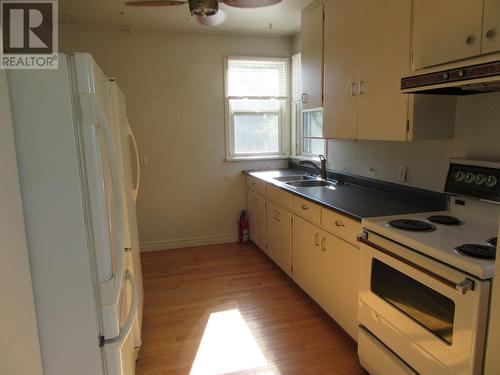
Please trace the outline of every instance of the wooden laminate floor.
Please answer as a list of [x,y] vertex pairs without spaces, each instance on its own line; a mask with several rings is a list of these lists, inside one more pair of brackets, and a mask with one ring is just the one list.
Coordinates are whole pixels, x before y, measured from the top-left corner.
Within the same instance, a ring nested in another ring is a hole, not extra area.
[[[137,375],[190,374],[196,357],[197,374],[209,373],[210,366],[202,361],[219,361],[226,359],[233,364],[230,374],[366,374],[358,364],[355,342],[332,320],[297,286],[254,245],[226,244],[193,248],[146,253],[142,255],[142,262],[145,291],[143,333],[143,344],[137,364]],[[247,344],[238,343],[238,335],[245,336]],[[226,324],[223,320],[229,316],[234,317]],[[203,349],[198,353],[203,336]],[[209,319],[213,323],[206,329]],[[229,315],[217,314],[230,311]],[[257,367],[252,367],[252,359]]]

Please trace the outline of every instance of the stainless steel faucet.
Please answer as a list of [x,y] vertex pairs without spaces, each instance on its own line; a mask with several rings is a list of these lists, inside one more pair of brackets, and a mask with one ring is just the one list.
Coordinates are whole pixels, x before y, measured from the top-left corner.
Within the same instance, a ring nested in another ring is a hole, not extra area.
[[315,168],[316,169],[320,172],[320,176],[323,180],[327,180],[326,161],[326,157],[325,159],[324,155],[319,155],[320,165],[319,167],[315,162],[314,162],[307,160],[303,160],[299,161],[300,166],[301,165],[309,165]]

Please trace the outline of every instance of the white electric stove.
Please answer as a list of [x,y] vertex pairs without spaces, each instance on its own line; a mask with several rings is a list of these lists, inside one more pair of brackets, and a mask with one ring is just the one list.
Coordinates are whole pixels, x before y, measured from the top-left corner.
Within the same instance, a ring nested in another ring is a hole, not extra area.
[[459,198],[451,198],[450,211],[402,215],[376,218],[363,221],[363,227],[446,264],[482,279],[490,279],[494,277],[495,261],[496,238],[498,231],[498,220],[500,207],[494,204]]
[[445,189],[450,199],[449,209],[444,212],[437,212],[374,218],[363,220],[364,232],[358,237],[361,244],[361,264],[359,302],[359,315],[360,325],[358,349],[361,363],[371,374],[412,374],[481,374],[488,314],[491,282],[495,272],[496,240],[500,210],[500,163],[455,159],[451,161]]

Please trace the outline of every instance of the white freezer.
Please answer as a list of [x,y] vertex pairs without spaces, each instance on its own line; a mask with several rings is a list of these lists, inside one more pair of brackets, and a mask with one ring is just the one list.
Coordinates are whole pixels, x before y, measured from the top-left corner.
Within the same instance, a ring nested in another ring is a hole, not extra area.
[[113,108],[108,93],[108,81],[90,55],[80,53],[70,57],[60,54],[58,70],[8,71],[8,78],[29,250],[44,371],[45,375],[71,374],[76,375],[98,374],[119,375],[130,373],[125,363],[132,354],[133,347],[125,345],[136,319],[138,296],[133,272],[129,270],[124,243],[124,212],[119,161],[111,127]]

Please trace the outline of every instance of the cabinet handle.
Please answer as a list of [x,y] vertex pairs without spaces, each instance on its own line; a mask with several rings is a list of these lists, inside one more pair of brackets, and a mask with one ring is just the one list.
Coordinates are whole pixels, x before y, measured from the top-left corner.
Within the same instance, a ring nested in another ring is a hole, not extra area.
[[475,37],[474,35],[470,35],[466,37],[465,41],[467,45],[472,45],[475,41]]
[[495,29],[491,29],[486,32],[486,37],[487,39],[491,39],[495,38],[496,34],[496,30]]
[[307,103],[308,101],[308,94],[304,93],[302,93],[301,98],[301,102],[303,103]]
[[257,186],[257,183],[253,182],[250,184],[255,187]]
[[315,246],[319,246],[319,234],[317,234],[319,233],[315,234],[314,243]]
[[277,211],[276,221],[278,222],[282,221],[280,219],[280,211]]
[[355,89],[356,85],[356,81],[352,81],[351,86],[351,96],[356,96],[356,92]]
[[324,253],[326,250],[326,240],[324,237],[321,241],[321,249]]
[[308,210],[308,206],[307,206],[303,204],[302,206],[301,204],[301,208],[304,210]]
[[364,82],[365,81],[362,80],[358,81],[358,94],[359,96],[363,96],[364,94],[364,90],[363,88]]
[[338,227],[345,227],[345,223],[344,225],[341,221],[336,220],[338,221],[335,221],[335,225]]

